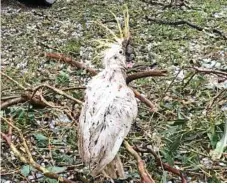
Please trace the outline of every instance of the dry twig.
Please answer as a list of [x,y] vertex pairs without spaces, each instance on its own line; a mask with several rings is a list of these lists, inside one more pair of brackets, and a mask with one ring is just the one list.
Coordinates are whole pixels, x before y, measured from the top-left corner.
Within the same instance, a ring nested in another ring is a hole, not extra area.
[[70,95],[69,95],[63,91],[52,86],[45,84],[41,84],[41,85],[35,88],[33,92],[33,95],[31,96],[35,96],[34,95],[40,88],[44,88],[44,87],[48,88],[61,95],[77,103],[81,105],[82,103],[83,105],[83,102],[75,98]]
[[8,107],[9,106],[19,103],[25,102],[27,100],[21,97],[15,97],[17,98],[10,99],[2,103],[1,104],[1,109],[4,109]]
[[134,93],[136,98],[138,98],[138,99],[149,107],[151,112],[156,112],[157,110],[157,109],[153,103],[151,101],[141,94],[136,90],[132,88],[132,89]]
[[54,59],[65,62],[71,65],[72,66],[77,67],[79,69],[84,69],[92,75],[96,75],[97,74],[96,70],[87,66],[83,63],[76,61],[69,57],[64,56],[63,54],[55,53],[47,53],[44,55],[48,58]]
[[126,79],[126,83],[128,84],[132,81],[138,79],[147,77],[151,77],[152,75],[152,77],[157,76],[166,76],[167,71],[165,70],[152,70],[148,71],[145,71],[139,72],[132,74],[128,75]]
[[206,108],[208,112],[209,111],[210,111],[215,102],[218,101],[218,98],[222,99],[220,97],[224,98],[222,96],[223,93],[227,91],[226,89],[222,89],[224,90],[221,90],[215,95],[207,106]]
[[141,179],[141,182],[146,183],[155,183],[155,182],[152,178],[148,172],[145,167],[145,163],[144,162],[139,155],[127,141],[124,141],[124,145],[125,147],[134,158],[136,158],[138,164],[138,168]]
[[145,16],[145,19],[149,22],[153,22],[159,24],[168,25],[173,26],[186,25],[199,31],[209,30],[207,31],[209,31],[217,34],[225,40],[227,40],[227,36],[226,33],[223,32],[215,28],[209,29],[205,27],[202,27],[192,23],[185,20],[174,21],[162,20],[151,18],[147,16]]
[[46,107],[46,104],[41,100],[40,96],[36,95],[32,97],[32,94],[28,91],[26,91],[22,93],[21,96],[22,97],[18,97],[11,99],[10,99],[6,101],[1,104],[1,109],[4,109],[10,106],[14,105],[18,103],[22,103],[30,100],[32,102],[30,103],[37,106]]
[[26,90],[26,88],[15,80],[3,72],[0,71],[0,74],[5,77],[9,80],[11,81],[21,88],[21,89]]
[[227,76],[227,72],[222,71],[218,70],[208,69],[196,67],[190,67],[193,69],[197,72],[208,74],[215,74],[220,75]]
[[148,153],[148,152],[152,154],[153,155],[158,166],[160,166],[165,169],[165,170],[177,175],[181,178],[181,182],[183,183],[187,183],[187,182],[181,171],[177,169],[170,166],[169,164],[165,163],[162,162],[161,159],[151,148],[147,147],[144,150],[144,148],[142,149],[138,147],[135,148],[135,149],[140,152],[144,153]]

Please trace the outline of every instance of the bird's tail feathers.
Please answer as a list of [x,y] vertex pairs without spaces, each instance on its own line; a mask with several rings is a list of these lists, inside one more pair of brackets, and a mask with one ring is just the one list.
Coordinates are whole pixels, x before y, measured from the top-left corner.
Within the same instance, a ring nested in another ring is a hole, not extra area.
[[123,179],[125,178],[125,175],[123,165],[119,156],[120,155],[116,155],[112,162],[109,163],[104,169],[105,173],[111,178],[114,179],[118,178]]

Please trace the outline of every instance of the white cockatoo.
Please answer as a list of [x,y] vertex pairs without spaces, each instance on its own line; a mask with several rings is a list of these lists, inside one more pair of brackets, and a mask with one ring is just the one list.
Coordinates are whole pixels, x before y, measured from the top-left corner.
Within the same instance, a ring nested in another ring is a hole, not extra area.
[[[103,62],[104,68],[98,75],[94,76],[88,84],[86,90],[85,102],[80,115],[79,124],[79,149],[80,155],[85,163],[90,167],[92,175],[94,176],[107,168],[106,166],[115,160],[115,168],[111,166],[114,170],[119,169],[122,173],[123,167],[116,164],[117,160],[118,162],[120,157],[116,157],[122,143],[129,132],[131,126],[137,115],[137,104],[135,96],[132,90],[126,85],[126,61],[125,50],[121,41],[111,44],[109,48],[104,53]],[[124,177],[124,174],[119,174],[119,177]]]

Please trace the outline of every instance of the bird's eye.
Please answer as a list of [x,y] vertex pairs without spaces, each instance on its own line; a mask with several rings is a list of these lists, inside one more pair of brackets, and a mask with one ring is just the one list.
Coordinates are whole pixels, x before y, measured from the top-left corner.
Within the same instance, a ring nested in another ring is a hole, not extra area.
[[117,56],[114,56],[114,59],[117,59]]
[[123,51],[121,50],[118,52],[121,54],[123,54]]

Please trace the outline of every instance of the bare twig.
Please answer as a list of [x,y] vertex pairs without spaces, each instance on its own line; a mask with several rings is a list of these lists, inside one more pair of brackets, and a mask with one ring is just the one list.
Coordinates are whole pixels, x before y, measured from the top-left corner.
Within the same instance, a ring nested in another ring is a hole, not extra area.
[[15,80],[3,72],[0,71],[1,76],[2,75],[14,83],[21,88],[21,89],[26,90],[26,88]]
[[227,72],[222,71],[218,70],[208,69],[196,67],[190,67],[193,69],[197,72],[208,74],[214,74],[227,76]]
[[43,167],[35,162],[29,149],[25,139],[20,129],[14,125],[13,124],[13,123],[9,121],[5,118],[2,117],[2,118],[8,125],[16,130],[19,134],[21,140],[26,152],[27,156],[27,158],[22,154],[20,152],[12,142],[7,139],[7,135],[1,132],[1,136],[5,139],[7,143],[10,147],[12,151],[23,163],[28,164],[30,165],[44,174],[44,176],[51,178],[56,179],[61,182],[68,183],[72,183],[74,182],[66,178],[62,177],[55,173],[50,172],[49,170],[44,167]]
[[35,88],[33,94],[37,93],[35,92],[37,91],[41,88],[45,87],[48,88],[61,95],[79,104],[83,104],[83,102],[75,98],[70,95],[69,95],[63,91],[52,86],[45,84],[43,84]]
[[182,89],[185,89],[186,87],[190,82],[196,74],[196,72],[194,72],[183,86]]
[[128,75],[126,79],[126,82],[127,84],[134,80],[142,78],[149,77],[154,76],[152,77],[157,76],[166,76],[167,71],[165,70],[151,70],[149,71],[145,71],[139,72],[132,74]]
[[136,98],[138,98],[138,99],[149,107],[151,112],[156,112],[157,110],[157,109],[153,103],[151,101],[141,94],[136,90],[132,88],[132,89],[134,93]]
[[67,91],[74,90],[78,90],[82,89],[83,90],[87,88],[85,87],[70,87],[66,88],[63,88],[62,91]]
[[31,92],[27,91],[23,93],[22,92],[21,97],[26,99],[26,101],[29,101],[30,99],[31,104],[37,105],[42,107],[46,107],[46,105],[43,101],[42,103],[40,96],[36,95],[32,96]]
[[76,61],[69,57],[64,56],[63,54],[53,53],[47,53],[44,55],[48,58],[54,59],[58,60],[63,61],[71,65],[72,66],[77,67],[79,69],[84,69],[90,73],[92,75],[96,75],[97,71],[96,73],[96,70],[87,66],[83,63]]
[[147,153],[147,152],[151,153],[154,157],[157,164],[157,165],[162,167],[166,170],[173,173],[174,174],[178,175],[181,179],[182,184],[183,183],[187,183],[187,182],[181,171],[177,169],[170,166],[169,164],[165,163],[162,162],[161,159],[151,148],[147,147],[144,149],[142,149],[138,147],[136,147],[136,150],[140,152],[144,152]]
[[148,183],[155,183],[155,182],[152,178],[148,172],[145,167],[145,163],[144,162],[139,155],[127,141],[124,141],[124,145],[125,147],[134,158],[136,158],[138,164],[138,168],[141,179],[141,182]]
[[1,97],[1,100],[4,101],[16,98],[20,97],[20,95],[13,95],[9,96],[5,96]]
[[32,98],[32,94],[28,91],[25,91],[25,92],[21,94],[21,97],[17,97],[13,99],[8,100],[2,103],[1,105],[1,109],[4,109],[12,105],[14,105],[18,103],[22,103],[30,100],[31,102],[31,104],[36,105],[43,107],[46,107],[46,104],[41,100],[40,96],[36,95],[35,94]]
[[225,89],[221,90],[212,98],[212,99],[209,104],[209,106],[208,104],[206,108],[209,112],[210,111],[213,105],[224,92],[227,92],[227,90]]
[[219,36],[223,37],[224,40],[227,40],[227,38],[226,33],[224,33],[221,31],[215,28],[210,29],[203,27],[197,25],[190,22],[184,20],[174,21],[162,20],[151,18],[147,16],[145,16],[145,19],[149,22],[153,22],[158,24],[169,25],[173,26],[186,25],[199,31],[208,30],[219,35]]
[[180,69],[175,76],[171,81],[170,83],[163,93],[162,93],[160,101],[162,101],[164,97],[174,82],[182,70],[183,69]]
[[148,0],[150,1],[146,0],[140,0],[140,1],[148,4],[153,5],[165,6],[165,4],[157,1]]
[[10,99],[2,103],[1,104],[1,109],[4,109],[9,106],[19,103],[25,102],[27,100],[21,97],[17,97],[17,98]]

